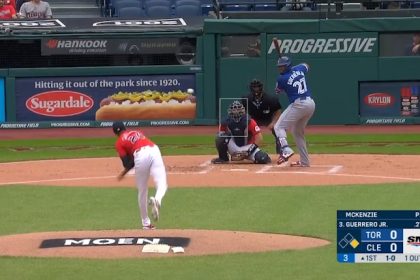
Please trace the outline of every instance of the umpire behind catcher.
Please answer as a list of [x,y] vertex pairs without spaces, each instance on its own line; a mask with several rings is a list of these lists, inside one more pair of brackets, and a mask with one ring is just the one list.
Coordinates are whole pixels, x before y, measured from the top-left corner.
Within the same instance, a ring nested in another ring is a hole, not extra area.
[[279,153],[281,147],[277,137],[274,130],[274,126],[280,116],[282,107],[279,101],[277,96],[268,94],[264,92],[263,85],[264,84],[260,81],[254,78],[249,85],[250,93],[241,99],[244,106],[248,106],[247,110],[252,119],[256,121],[259,126],[266,126],[272,133],[275,139],[276,143],[276,152]]

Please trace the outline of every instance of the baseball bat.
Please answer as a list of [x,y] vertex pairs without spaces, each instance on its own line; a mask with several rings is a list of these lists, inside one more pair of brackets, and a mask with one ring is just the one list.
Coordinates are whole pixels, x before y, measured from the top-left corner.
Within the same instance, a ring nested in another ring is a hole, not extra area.
[[279,57],[281,56],[280,46],[278,41],[277,37],[273,37],[273,39],[272,40],[275,48]]

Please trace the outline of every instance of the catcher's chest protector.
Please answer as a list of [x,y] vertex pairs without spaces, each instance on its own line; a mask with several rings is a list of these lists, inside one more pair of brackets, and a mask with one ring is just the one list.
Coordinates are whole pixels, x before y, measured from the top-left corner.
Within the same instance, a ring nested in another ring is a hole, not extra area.
[[232,134],[233,138],[237,146],[243,146],[247,144],[248,138],[243,136],[248,135],[248,137],[252,136],[248,134],[248,125],[249,121],[247,117],[243,116],[239,122],[235,122],[231,119],[228,120],[228,124],[227,125]]

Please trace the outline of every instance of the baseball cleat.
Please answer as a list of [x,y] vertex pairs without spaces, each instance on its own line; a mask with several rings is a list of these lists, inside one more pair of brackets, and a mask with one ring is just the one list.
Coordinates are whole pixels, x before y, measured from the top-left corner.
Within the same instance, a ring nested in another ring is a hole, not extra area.
[[288,159],[294,155],[294,151],[289,147],[284,147],[281,154],[280,153],[279,157],[277,161],[278,166],[279,165],[283,163],[288,161]]
[[277,161],[277,164],[280,165],[286,162],[287,162],[287,158],[286,160],[282,155],[279,155],[279,157]]
[[156,228],[153,224],[149,224],[151,225],[143,226],[143,230],[155,230]]
[[309,167],[309,165],[304,164],[300,161],[295,161],[290,163],[290,167]]
[[156,221],[160,220],[159,219],[159,211],[160,207],[159,203],[154,197],[150,197],[149,202],[149,206],[151,207],[152,213],[152,218]]
[[227,160],[220,158],[215,158],[211,160],[211,163],[214,164],[225,164],[229,163],[229,160]]

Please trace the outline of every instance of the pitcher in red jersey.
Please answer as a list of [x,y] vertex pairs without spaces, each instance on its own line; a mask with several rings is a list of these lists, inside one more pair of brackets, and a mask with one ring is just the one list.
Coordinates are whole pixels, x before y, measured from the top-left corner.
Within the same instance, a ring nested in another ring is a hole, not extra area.
[[[164,163],[158,146],[149,139],[139,130],[127,130],[123,122],[113,122],[113,131],[118,137],[115,147],[125,169],[118,175],[118,180],[123,179],[127,172],[133,168],[135,169],[136,183],[138,191],[138,202],[143,229],[155,229],[148,215],[148,204],[151,206],[152,216],[156,222],[159,218],[159,212],[163,198],[167,190],[167,177]],[[157,193],[148,200],[148,179],[150,175],[153,179]]]

